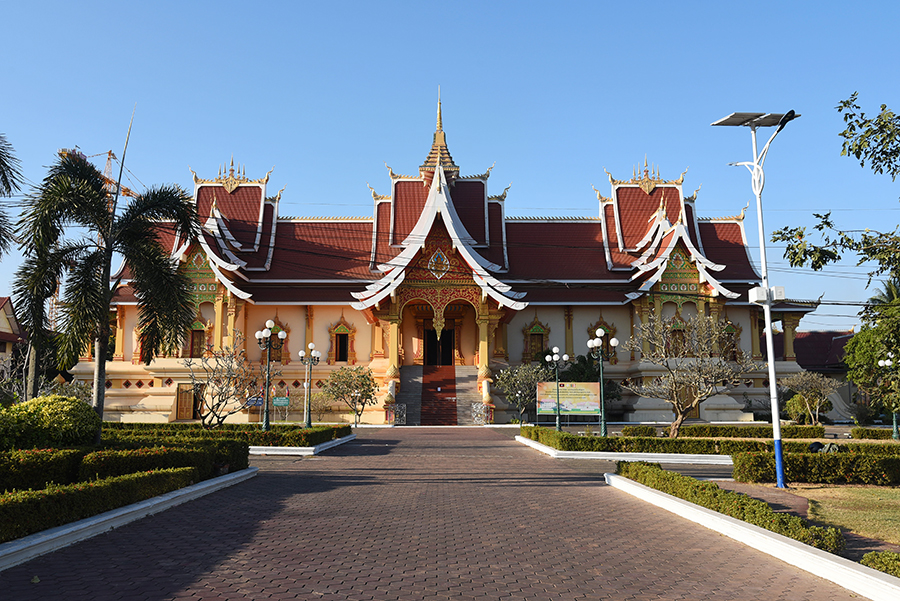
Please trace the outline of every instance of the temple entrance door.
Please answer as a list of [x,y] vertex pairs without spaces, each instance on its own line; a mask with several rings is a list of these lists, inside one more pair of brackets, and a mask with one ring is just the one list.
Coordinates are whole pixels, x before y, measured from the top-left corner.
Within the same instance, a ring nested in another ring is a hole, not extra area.
[[455,331],[451,328],[446,328],[442,330],[442,334],[439,340],[434,329],[430,328],[424,330],[425,338],[425,351],[424,364],[430,366],[454,366]]

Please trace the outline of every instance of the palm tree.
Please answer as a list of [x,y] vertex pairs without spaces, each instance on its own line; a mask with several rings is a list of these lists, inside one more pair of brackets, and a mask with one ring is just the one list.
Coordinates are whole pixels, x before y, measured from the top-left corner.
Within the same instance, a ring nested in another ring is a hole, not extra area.
[[[18,160],[13,153],[13,148],[6,139],[5,135],[0,134],[0,197],[7,197],[19,190],[22,178]],[[5,212],[0,207],[0,257],[9,250],[11,241],[14,237],[11,223]]]
[[[157,237],[160,221],[194,239],[199,231],[197,215],[187,193],[178,186],[170,185],[155,187],[136,197],[120,212],[110,200],[103,175],[79,152],[62,153],[40,186],[26,201],[21,230],[32,257],[30,282],[19,282],[34,293],[34,300],[39,300],[63,275],[66,280],[61,311],[60,332],[56,336],[60,366],[72,365],[91,343],[94,347],[95,366],[92,404],[98,414],[103,417],[107,357],[111,330],[109,310],[114,293],[126,275],[137,299],[142,362],[148,365],[156,354],[179,348],[196,311],[188,289],[189,282],[184,272],[162,247]],[[115,278],[111,278],[114,255],[119,255],[128,267]],[[83,234],[82,238],[64,239],[65,228],[73,226]]]

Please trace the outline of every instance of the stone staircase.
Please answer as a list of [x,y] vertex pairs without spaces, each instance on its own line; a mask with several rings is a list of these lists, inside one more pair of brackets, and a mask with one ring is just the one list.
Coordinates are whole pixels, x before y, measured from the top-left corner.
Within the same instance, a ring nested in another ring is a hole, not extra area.
[[473,417],[472,408],[472,403],[482,403],[482,397],[477,384],[478,367],[474,366],[455,366],[456,384],[457,425],[476,425]]
[[400,368],[400,388],[396,400],[397,404],[406,404],[406,425],[421,426],[422,374],[422,366],[404,366]]

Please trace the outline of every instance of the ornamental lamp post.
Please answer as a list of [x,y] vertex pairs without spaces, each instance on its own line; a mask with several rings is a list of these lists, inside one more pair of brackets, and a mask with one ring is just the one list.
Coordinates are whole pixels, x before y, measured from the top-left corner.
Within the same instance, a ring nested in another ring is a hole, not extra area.
[[[776,469],[776,482],[778,488],[785,488],[782,445],[780,425],[780,414],[778,405],[771,309],[773,292],[783,298],[783,288],[770,288],[768,276],[761,196],[765,183],[763,167],[770,145],[786,124],[801,116],[792,110],[785,114],[757,113],[733,113],[711,124],[715,126],[748,126],[751,131],[753,161],[729,163],[733,166],[744,166],[751,172],[751,186],[756,197],[758,220],[758,231],[760,248],[762,287],[751,289],[750,294],[750,302],[763,305],[765,324],[768,371],[773,427],[773,438]],[[761,151],[757,152],[757,127],[778,126]]]
[[[900,429],[898,429],[898,413],[893,409],[897,409],[894,404],[897,401],[895,397],[892,401],[891,409],[892,415],[892,438],[895,440],[900,440]],[[893,353],[889,352],[887,354],[888,359],[880,359],[877,363],[878,367],[890,369],[893,364]],[[893,389],[896,387],[896,383],[892,381],[889,386]],[[892,390],[893,395],[897,395],[898,391],[896,390]]]
[[546,355],[545,360],[550,368],[554,370],[556,386],[556,431],[561,431],[560,412],[559,374],[560,366],[569,360],[568,354],[563,354],[560,358],[558,347],[552,347],[552,355]]
[[598,362],[599,370],[600,404],[601,411],[600,436],[607,437],[607,428],[605,406],[605,383],[603,375],[603,363],[612,359],[615,354],[619,342],[617,338],[613,337],[609,340],[610,349],[608,352],[603,349],[603,338],[606,333],[604,329],[598,328],[596,331],[596,338],[587,341],[587,346],[589,350],[589,355]]
[[321,356],[321,352],[315,349],[315,344],[311,342],[308,344],[309,352],[308,356],[305,350],[299,350],[299,358],[302,364],[306,366],[306,379],[304,384],[305,390],[304,413],[304,428],[312,428],[310,400],[311,396],[310,383],[313,366],[318,364]]
[[267,432],[270,426],[269,410],[271,351],[281,349],[287,336],[284,330],[279,331],[277,335],[277,339],[272,339],[272,329],[275,325],[274,321],[268,320],[265,324],[265,329],[261,331],[257,331],[255,335],[260,349],[265,351],[266,368],[265,375],[265,383],[263,421],[262,431]]

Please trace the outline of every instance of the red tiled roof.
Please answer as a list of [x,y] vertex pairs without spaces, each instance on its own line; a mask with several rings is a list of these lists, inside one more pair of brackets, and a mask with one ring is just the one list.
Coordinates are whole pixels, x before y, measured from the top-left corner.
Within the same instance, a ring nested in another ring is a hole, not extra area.
[[484,244],[486,240],[485,235],[485,184],[481,181],[458,181],[451,188],[450,194],[453,204],[462,223],[471,237],[479,244]]
[[217,207],[224,218],[229,231],[244,248],[252,247],[255,243],[260,221],[260,208],[263,201],[261,186],[240,186],[230,193],[221,186],[201,186],[197,192],[197,205],[201,223],[205,222],[210,213],[210,209],[213,197],[215,197]]
[[429,190],[422,181],[412,180],[402,180],[396,182],[394,188],[393,215],[393,231],[392,244],[401,244],[416,224],[425,204]]
[[507,222],[507,245],[510,267],[503,279],[576,279],[583,280],[617,278],[627,278],[628,274],[624,273],[611,275],[607,269],[606,259],[602,243],[601,225],[599,221],[575,222],[539,221]]
[[277,237],[271,267],[267,272],[247,272],[252,281],[283,280],[374,279],[369,267],[371,248],[372,222],[351,222],[339,221],[282,221],[278,222]]
[[671,224],[677,223],[681,210],[681,201],[679,189],[671,186],[658,186],[648,195],[640,188],[636,186],[621,186],[616,189],[616,200],[625,248],[634,248],[647,233],[650,223],[650,219],[659,207],[661,200],[665,198],[666,216]]
[[708,259],[718,264],[727,266],[724,270],[718,273],[718,280],[739,280],[756,281],[760,278],[755,272],[743,243],[740,224],[734,222],[714,221],[715,222],[703,221],[698,223],[703,243],[703,248]]
[[[843,371],[842,363],[844,354],[844,347],[853,335],[853,331],[799,331],[795,333],[794,349],[798,365],[809,371]],[[783,332],[777,332],[773,338],[776,360],[783,360],[783,344],[784,336]],[[765,353],[765,338],[764,335],[761,339],[761,347]]]

